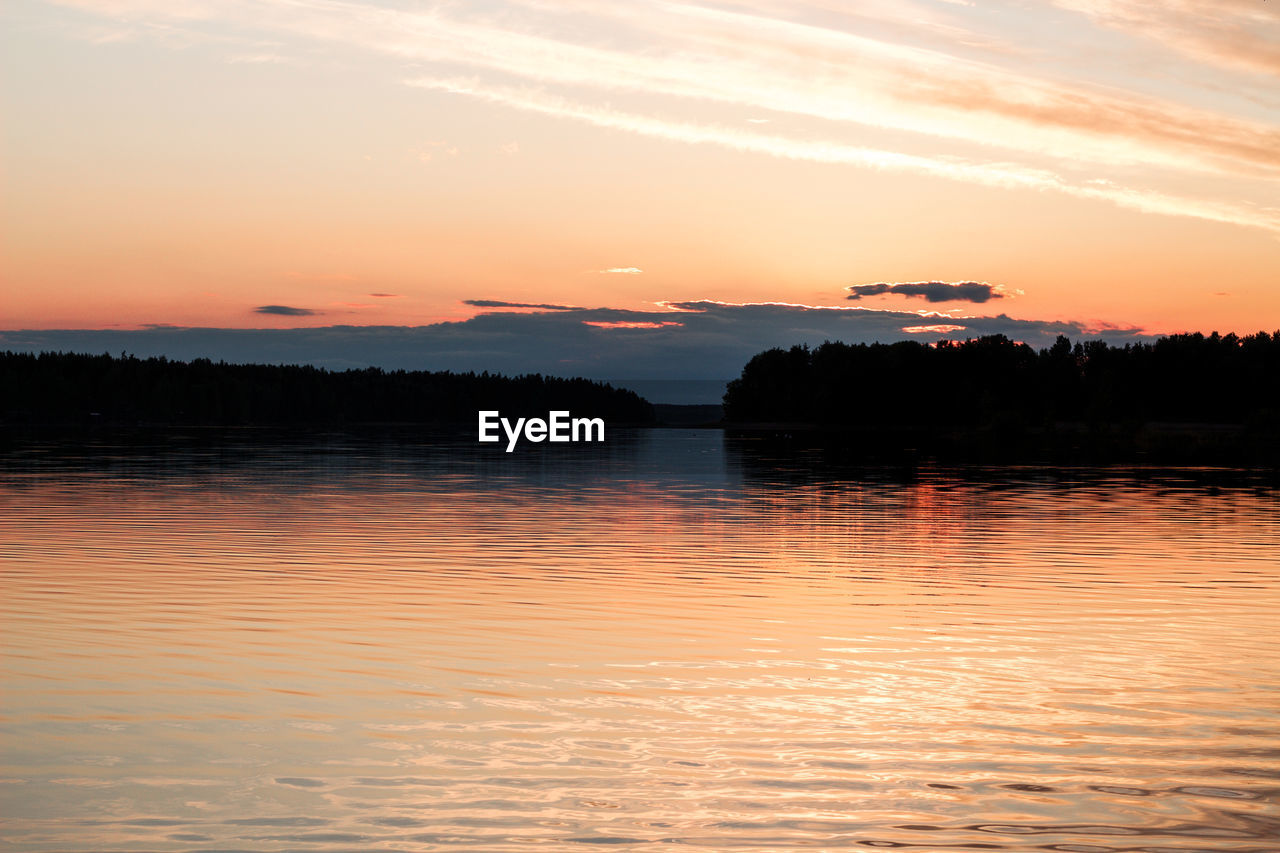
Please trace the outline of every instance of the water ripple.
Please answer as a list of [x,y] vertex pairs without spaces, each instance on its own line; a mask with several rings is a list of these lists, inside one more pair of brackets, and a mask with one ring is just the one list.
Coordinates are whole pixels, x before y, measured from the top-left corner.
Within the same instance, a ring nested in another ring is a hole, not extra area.
[[1273,487],[1230,472],[968,470],[830,472],[757,455],[710,432],[648,431],[583,456],[477,455],[474,446],[419,436],[326,436],[310,443],[237,436],[150,446],[28,447],[10,451],[0,481],[0,578],[4,851],[510,850],[598,845],[653,851],[677,845],[717,850],[889,848],[1258,853],[1280,849],[1280,648],[1273,615],[1280,610],[1280,502]]

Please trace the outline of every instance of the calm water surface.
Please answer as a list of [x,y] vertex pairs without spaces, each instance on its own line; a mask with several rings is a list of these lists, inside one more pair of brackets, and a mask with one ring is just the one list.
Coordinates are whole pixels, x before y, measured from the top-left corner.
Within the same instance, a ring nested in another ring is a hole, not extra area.
[[951,470],[832,472],[803,459],[771,460],[714,432],[655,431],[612,438],[606,449],[526,448],[512,455],[468,441],[428,445],[417,435],[279,443],[267,437],[167,442],[159,448],[25,444],[0,457],[0,555],[3,688],[0,851],[562,850],[595,844],[645,851],[680,847],[743,851],[882,848],[1096,851],[1280,851],[1280,498],[1272,485],[1196,472]]

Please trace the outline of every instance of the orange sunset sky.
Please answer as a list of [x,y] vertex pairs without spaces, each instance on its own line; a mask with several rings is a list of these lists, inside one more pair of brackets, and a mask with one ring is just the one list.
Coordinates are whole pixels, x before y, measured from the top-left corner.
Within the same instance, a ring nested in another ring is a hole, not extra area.
[[[653,312],[670,302],[783,303],[922,313],[922,324],[977,314],[1162,332],[1280,329],[1280,4],[1263,0],[956,0],[604,2],[593,0],[487,0],[435,3],[400,0],[10,0],[3,6],[3,255],[0,330],[137,329],[153,324],[226,328],[283,328],[344,325],[421,326],[493,311],[465,299]],[[849,286],[935,281],[989,283],[994,300],[926,300],[890,291],[849,301]]]

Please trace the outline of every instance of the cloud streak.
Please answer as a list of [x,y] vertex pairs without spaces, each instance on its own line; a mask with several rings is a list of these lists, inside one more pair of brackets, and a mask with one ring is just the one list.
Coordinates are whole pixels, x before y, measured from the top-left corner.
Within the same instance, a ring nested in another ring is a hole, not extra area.
[[1208,4],[1202,0],[1169,0],[1156,4],[1140,0],[1051,0],[1055,6],[1080,13],[1100,24],[1167,47],[1196,61],[1273,77],[1280,76],[1280,29],[1277,25],[1275,12],[1256,0],[1217,0]]
[[583,310],[578,307],[554,304],[509,302],[497,300],[475,299],[471,300],[463,300],[463,304],[475,307],[488,308],[503,308],[536,309],[554,311],[572,311]]
[[468,95],[523,110],[576,120],[601,127],[623,130],[650,137],[695,144],[709,144],[786,159],[858,166],[871,169],[914,173],[1008,189],[1050,190],[1085,199],[1100,200],[1141,212],[1188,217],[1263,229],[1280,235],[1280,211],[1169,195],[1112,184],[1102,179],[1075,185],[1052,171],[995,163],[973,163],[954,158],[933,158],[830,141],[800,140],[728,127],[674,121],[577,103],[533,90],[483,86],[475,80],[419,78],[408,82],[419,87]]
[[908,326],[904,326],[902,330],[911,335],[928,334],[950,335],[956,332],[965,331],[966,327],[962,325],[948,324],[924,324],[926,325]]
[[[1216,176],[1253,179],[1262,200],[1280,179],[1280,127],[1273,121],[1206,108],[1191,100],[1038,71],[1026,29],[1002,29],[980,10],[915,2],[858,4],[856,12],[819,0],[789,4],[749,0],[712,7],[693,2],[512,2],[496,14],[454,3],[419,12],[345,0],[254,2],[250,0],[63,0],[99,14],[209,29],[226,25],[358,49],[429,67],[413,84],[671,141],[714,144],[774,156],[871,168],[894,168],[983,184],[1059,192],[1140,210],[1280,231],[1280,214],[1264,205],[1241,203],[1231,189],[1201,181],[1193,191],[1161,189],[1188,183],[1169,177]],[[1135,0],[1054,0],[1096,26],[1147,32],[1193,60],[1274,73],[1274,13],[1249,11],[1243,0],[1223,0],[1210,6],[1175,0],[1170,15]],[[795,136],[749,134],[685,117],[693,110],[705,116],[709,107],[761,113],[802,117],[829,131],[830,141],[814,141],[811,128]],[[649,116],[611,106],[615,97],[645,99]],[[891,134],[882,148],[860,143],[867,130]],[[445,77],[465,68],[474,78]],[[974,152],[998,151],[982,163]]]
[[683,323],[674,321],[627,321],[623,320],[601,321],[583,320],[584,325],[600,328],[611,329],[658,329],[671,326],[683,326]]

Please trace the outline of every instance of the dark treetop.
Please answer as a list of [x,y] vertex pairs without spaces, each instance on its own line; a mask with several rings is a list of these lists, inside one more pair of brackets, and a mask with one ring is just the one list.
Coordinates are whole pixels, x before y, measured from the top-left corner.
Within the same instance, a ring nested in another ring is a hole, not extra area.
[[478,409],[494,409],[509,417],[545,416],[551,410],[568,410],[575,416],[600,417],[620,423],[645,423],[653,420],[652,406],[635,393],[595,381],[527,375],[512,377],[487,374],[368,369],[333,371],[306,366],[215,363],[203,358],[184,363],[160,358],[59,353],[30,354],[7,352],[0,354],[0,423],[57,424],[95,423],[204,425],[408,423],[475,423]]
[[1280,334],[1260,333],[1246,337],[1193,334],[1172,335],[1153,342],[1111,346],[1100,340],[1074,344],[1061,335],[1052,347],[1039,351],[996,334],[961,343],[943,341],[934,346],[913,342],[860,345],[827,342],[816,348],[771,349],[752,358],[739,378],[729,383],[724,400],[726,421],[744,423],[802,424],[850,428],[907,426],[971,429],[1011,428],[1050,429],[1063,423],[1099,427],[1151,424],[1228,424],[1268,436],[1280,432]]

